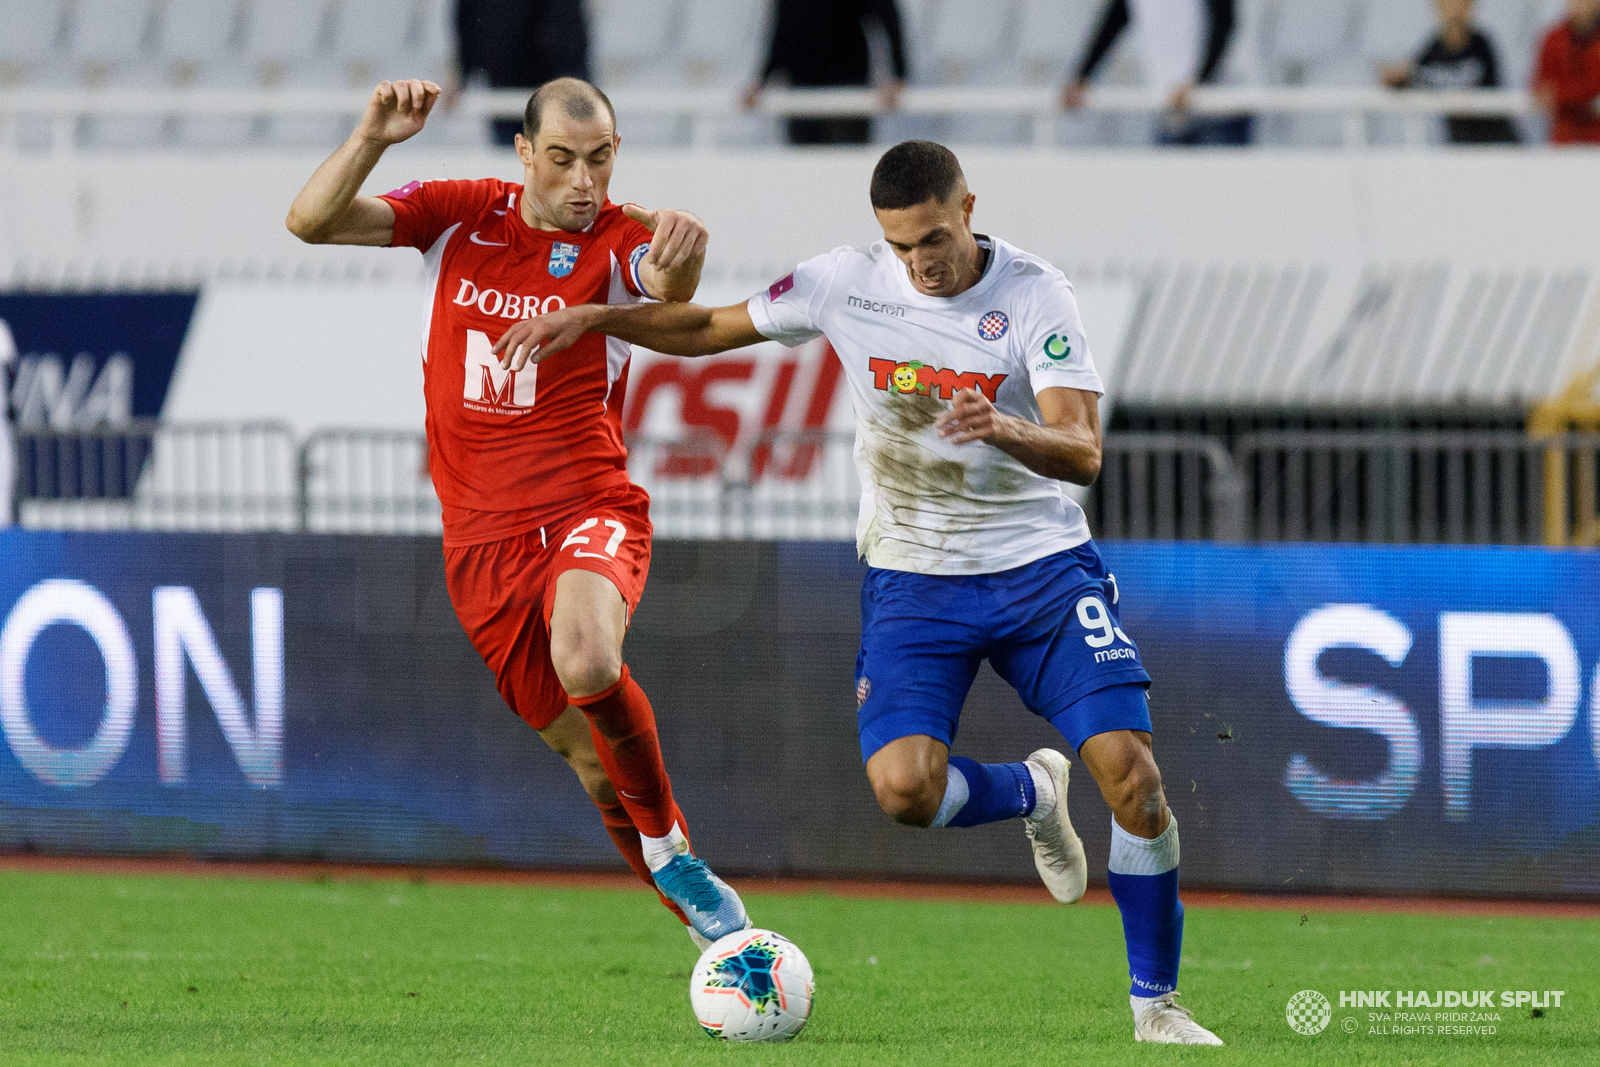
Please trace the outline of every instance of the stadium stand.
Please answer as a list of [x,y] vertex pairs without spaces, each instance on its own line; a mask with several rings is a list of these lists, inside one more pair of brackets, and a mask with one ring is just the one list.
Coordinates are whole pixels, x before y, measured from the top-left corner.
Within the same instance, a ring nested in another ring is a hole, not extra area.
[[[404,73],[447,80],[452,66],[454,0],[0,0],[0,90],[80,89],[345,90]],[[607,90],[737,92],[760,64],[767,5],[751,0],[590,0],[593,58],[597,78]],[[980,91],[1057,85],[1084,45],[1100,0],[999,0],[975,18],[971,6],[949,0],[901,0],[915,87]],[[1240,24],[1261,60],[1266,86],[1323,88],[1372,86],[1379,63],[1414,54],[1432,25],[1426,0],[1243,0]],[[77,143],[86,147],[276,145],[330,144],[342,123],[324,116],[231,119],[149,115],[141,123],[78,123]],[[1561,0],[1479,0],[1477,18],[1499,47],[1508,87],[1524,87],[1539,34],[1561,14]],[[1035,134],[1026,118],[989,109],[982,115],[947,115],[932,127],[909,120],[882,124],[880,139],[922,130],[969,143],[1027,143]],[[1069,144],[1140,143],[1148,123],[1139,115],[1079,114],[1056,122],[1056,140]],[[1331,145],[1349,136],[1340,116],[1326,113],[1271,116],[1258,132],[1264,144]],[[776,143],[776,123],[729,117],[716,139],[726,143]],[[1138,85],[1136,50],[1123,43],[1098,82],[1105,87]],[[661,115],[634,137],[663,142],[689,139],[689,123]],[[1378,143],[1402,139],[1405,119],[1393,116],[1374,122],[1369,132]],[[18,130],[18,144],[40,148],[49,137]]]

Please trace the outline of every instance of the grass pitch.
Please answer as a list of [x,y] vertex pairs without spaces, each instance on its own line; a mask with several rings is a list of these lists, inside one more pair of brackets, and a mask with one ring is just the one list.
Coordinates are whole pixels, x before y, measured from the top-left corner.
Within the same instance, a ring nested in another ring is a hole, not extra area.
[[[825,894],[746,897],[756,922],[789,935],[808,952],[818,979],[817,1008],[808,1029],[791,1046],[724,1046],[699,1031],[687,1003],[687,977],[696,955],[688,939],[645,892],[373,881],[302,881],[0,872],[0,1062],[7,1064],[808,1064],[1276,1064],[1591,1063],[1600,1041],[1600,924],[1583,920],[1189,909],[1182,990],[1199,1018],[1230,1042],[1223,1050],[1152,1047],[1132,1042],[1120,924],[1116,909],[842,898]],[[1338,989],[1430,989],[1564,989],[1563,1006],[1533,1018],[1529,1009],[1501,1009],[1496,1034],[1476,1038],[1369,1034],[1365,1011],[1338,1008]],[[1288,996],[1309,987],[1332,997],[1333,1025],[1313,1038],[1294,1033],[1284,1021]],[[1343,1019],[1360,1017],[1356,1034],[1343,1032]]]

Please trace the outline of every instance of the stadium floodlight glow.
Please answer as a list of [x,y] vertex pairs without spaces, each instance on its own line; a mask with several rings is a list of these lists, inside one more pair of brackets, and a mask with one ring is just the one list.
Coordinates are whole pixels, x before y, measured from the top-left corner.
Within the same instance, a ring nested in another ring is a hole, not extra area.
[[[1532,749],[1554,744],[1568,733],[1576,719],[1581,692],[1580,663],[1569,631],[1554,615],[1525,613],[1446,613],[1439,615],[1439,664],[1440,766],[1446,819],[1458,821],[1470,818],[1472,750],[1476,748]],[[1546,695],[1540,700],[1480,700],[1473,695],[1473,659],[1493,657],[1533,657],[1543,661],[1549,678]]]
[[282,745],[284,702],[283,610],[281,589],[256,587],[251,594],[252,658],[255,705],[254,726],[192,587],[168,586],[153,590],[156,706],[159,778],[164,785],[186,784],[187,702],[185,656],[191,663],[243,774],[255,788],[279,788],[283,779]]
[[1382,819],[1403,807],[1416,786],[1422,755],[1421,735],[1410,709],[1396,697],[1375,688],[1333,681],[1322,674],[1317,665],[1320,655],[1333,648],[1358,648],[1375,652],[1393,667],[1402,664],[1413,644],[1412,631],[1392,615],[1366,605],[1334,604],[1312,611],[1297,623],[1286,644],[1284,658],[1285,686],[1292,702],[1307,719],[1334,727],[1366,730],[1382,736],[1388,744],[1389,763],[1377,777],[1364,781],[1339,781],[1316,769],[1305,754],[1292,754],[1284,775],[1284,786],[1309,809],[1332,819]]
[[[124,754],[134,725],[137,697],[137,664],[133,644],[120,613],[102,593],[87,583],[70,579],[48,579],[33,586],[17,601],[0,632],[0,718],[8,743],[20,764],[45,784],[66,788],[90,786],[104,776]],[[92,638],[104,662],[107,701],[94,735],[79,748],[51,746],[35,730],[27,704],[26,666],[34,641],[46,628],[59,624],[77,625]]]

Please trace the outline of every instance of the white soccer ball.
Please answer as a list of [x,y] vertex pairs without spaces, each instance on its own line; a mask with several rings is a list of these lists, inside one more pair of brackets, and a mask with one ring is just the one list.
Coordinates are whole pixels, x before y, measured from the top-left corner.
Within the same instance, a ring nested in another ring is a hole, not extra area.
[[809,1019],[814,989],[813,969],[802,951],[791,941],[768,930],[748,929],[720,938],[704,951],[692,972],[689,996],[699,1024],[713,1037],[731,1041],[787,1041],[799,1033]]

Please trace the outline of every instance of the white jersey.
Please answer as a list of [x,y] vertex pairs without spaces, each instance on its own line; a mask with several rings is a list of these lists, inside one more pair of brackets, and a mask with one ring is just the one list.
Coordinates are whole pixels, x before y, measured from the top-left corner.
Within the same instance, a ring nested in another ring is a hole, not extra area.
[[1058,481],[1035,473],[999,449],[980,441],[958,446],[940,438],[933,424],[959,388],[978,388],[1004,413],[1041,424],[1036,393],[1053,386],[1104,392],[1086,343],[1071,285],[1057,268],[1000,240],[979,238],[993,250],[979,283],[953,298],[930,297],[915,291],[905,267],[882,241],[863,251],[844,247],[809,260],[747,303],[754,325],[765,337],[792,346],[825,334],[845,368],[857,421],[855,458],[863,489],[857,539],[860,553],[872,567],[932,574],[968,574],[1000,572],[1079,545],[1091,537],[1084,514]]

